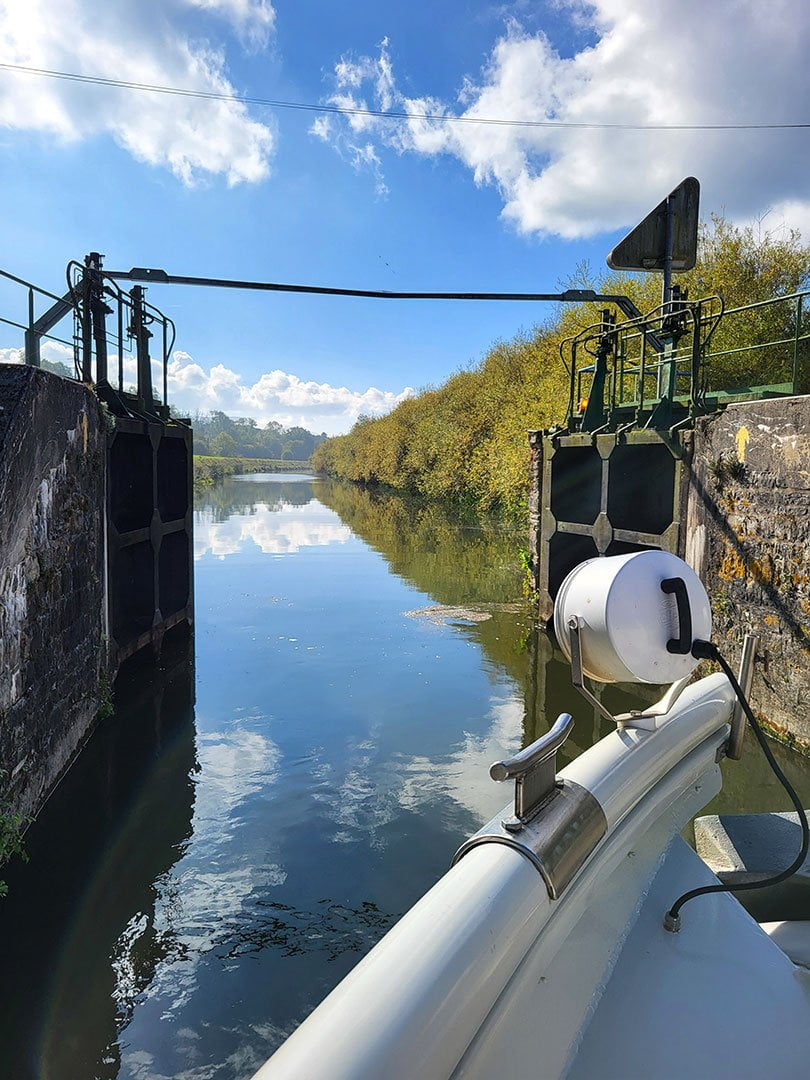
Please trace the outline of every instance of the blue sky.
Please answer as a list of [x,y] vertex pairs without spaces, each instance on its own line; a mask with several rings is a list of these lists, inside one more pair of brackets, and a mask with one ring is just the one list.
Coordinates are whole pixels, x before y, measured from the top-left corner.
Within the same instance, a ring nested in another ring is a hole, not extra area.
[[[110,269],[150,264],[173,272],[390,289],[553,291],[585,258],[598,270],[615,240],[684,176],[693,172],[703,183],[703,206],[746,221],[768,211],[767,227],[810,223],[806,190],[809,133],[549,131],[339,117],[175,98],[105,87],[83,86],[0,70],[0,193],[4,210],[2,268],[60,292],[67,260],[100,249]],[[167,0],[156,6],[129,0],[0,0],[0,61],[121,79],[297,101],[362,105],[385,110],[610,123],[629,119],[640,124],[807,120],[798,113],[808,95],[809,18],[801,0],[762,5],[684,2],[674,26],[669,5],[615,0],[496,4],[447,0],[417,5],[266,0]],[[547,310],[511,305],[461,305],[242,294],[153,286],[149,298],[177,321],[179,333],[170,394],[187,409],[214,408],[336,432],[348,428],[358,413],[386,409],[407,389],[437,382],[484,353],[491,343],[545,318]],[[0,349],[20,345],[13,331],[1,330]],[[3,289],[0,302],[17,319],[13,298]]]

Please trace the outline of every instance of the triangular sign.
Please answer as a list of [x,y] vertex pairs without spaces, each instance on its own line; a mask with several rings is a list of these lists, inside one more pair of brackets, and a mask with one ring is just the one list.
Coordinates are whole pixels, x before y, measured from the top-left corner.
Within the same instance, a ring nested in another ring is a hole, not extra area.
[[672,272],[681,272],[693,268],[696,262],[700,185],[696,178],[688,177],[615,247],[607,257],[607,265],[614,270],[649,271],[663,271],[666,252],[666,227],[668,203],[673,211],[672,256]]

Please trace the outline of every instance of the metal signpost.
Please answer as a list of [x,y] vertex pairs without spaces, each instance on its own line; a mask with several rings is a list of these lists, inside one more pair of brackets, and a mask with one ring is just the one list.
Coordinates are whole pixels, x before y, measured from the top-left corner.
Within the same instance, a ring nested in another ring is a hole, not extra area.
[[671,422],[677,372],[674,348],[683,332],[683,320],[680,309],[681,296],[673,296],[672,273],[690,270],[696,265],[700,186],[697,178],[687,177],[632,230],[608,255],[607,264],[611,269],[662,273],[662,311],[666,317],[662,331],[663,356],[658,369],[657,391],[659,400],[650,426],[667,428]]

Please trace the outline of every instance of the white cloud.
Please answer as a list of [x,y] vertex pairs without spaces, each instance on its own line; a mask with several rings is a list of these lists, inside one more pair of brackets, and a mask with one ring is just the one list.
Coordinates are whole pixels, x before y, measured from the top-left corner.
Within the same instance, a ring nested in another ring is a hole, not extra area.
[[463,740],[446,760],[435,761],[415,755],[408,764],[408,777],[400,797],[401,806],[414,811],[426,803],[450,797],[466,808],[482,823],[494,816],[509,798],[509,791],[502,786],[494,785],[489,775],[489,768],[492,762],[511,755],[520,749],[524,708],[523,700],[516,696],[509,696],[500,701],[493,700],[490,715],[493,723],[483,734],[463,733]]
[[[40,354],[42,361],[65,364],[71,373],[74,371],[74,354],[73,349],[59,342],[48,340],[42,340],[40,347]],[[15,347],[1,347],[0,352],[0,363],[19,364],[24,363],[24,349]]]
[[[344,56],[335,67],[330,103],[418,113],[607,124],[769,123],[802,121],[801,105],[810,95],[810,25],[804,0],[706,5],[704,0],[683,0],[674,19],[671,6],[639,0],[560,0],[573,22],[596,40],[571,56],[562,55],[543,32],[529,33],[512,20],[477,77],[464,79],[454,107],[431,97],[408,97],[397,89],[386,39],[376,56]],[[810,149],[804,132],[639,131],[580,128],[528,128],[350,116],[330,126],[336,147],[346,155],[340,139],[353,140],[359,132],[378,152],[377,160],[350,159],[354,167],[371,166],[378,186],[381,181],[379,149],[456,157],[469,168],[476,183],[496,186],[503,200],[503,217],[522,232],[577,238],[631,224],[687,174],[702,179],[705,208],[722,209],[735,218],[749,218],[776,204],[802,222],[810,213],[805,179],[810,163]]]
[[331,118],[327,115],[316,117],[309,129],[309,133],[327,142],[331,133]]
[[[335,91],[328,99],[331,104],[347,110],[389,109],[399,102],[399,96],[396,90],[388,48],[388,39],[384,38],[380,45],[380,57],[343,58],[334,66]],[[383,199],[389,190],[384,178],[381,161],[373,142],[357,138],[365,133],[373,133],[380,124],[380,119],[360,113],[347,113],[344,125],[334,125],[329,114],[316,117],[309,129],[309,133],[325,142],[330,142],[355,171],[369,170],[375,178],[375,194]],[[365,82],[369,82],[374,98],[370,106],[367,99],[355,95],[353,91]]]
[[810,200],[793,199],[781,202],[770,207],[761,222],[762,228],[778,236],[782,230],[798,229],[805,241],[810,241]]
[[[238,373],[220,364],[206,370],[185,352],[178,350],[173,353],[169,366],[169,401],[189,411],[218,409],[234,415],[253,416],[261,425],[272,419],[286,426],[300,425],[316,432],[325,431],[331,435],[348,429],[361,413],[378,415],[388,411],[414,392],[409,386],[398,392],[381,390],[373,386],[360,390],[302,379],[297,375],[279,370],[265,372],[252,384],[246,384]],[[155,385],[159,386],[157,366],[155,367]]]
[[[238,838],[244,831],[244,806],[253,798],[270,791],[279,777],[280,753],[275,743],[262,732],[238,729],[197,734],[197,754],[200,770],[195,776],[193,840],[174,866],[155,881],[154,913],[136,914],[114,944],[112,966],[116,979],[113,995],[121,1012],[132,1011],[136,992],[142,999],[161,1001],[163,1019],[179,1015],[198,989],[198,965],[202,957],[223,941],[238,940],[239,929],[244,923],[244,909],[254,894],[267,895],[268,890],[284,885],[288,872],[264,852],[261,860],[248,860]],[[154,935],[164,948],[158,950],[154,973],[145,987],[134,979],[143,933]],[[185,1075],[202,1076],[195,1070]]]
[[[219,410],[234,416],[253,416],[262,426],[272,419],[286,427],[300,425],[316,433],[337,434],[348,430],[360,415],[382,415],[415,392],[409,386],[397,392],[379,389],[373,386],[360,390],[302,379],[297,375],[276,369],[263,374],[252,384],[243,382],[242,375],[220,363],[207,369],[182,350],[174,350],[168,366],[168,395],[170,404],[189,412]],[[42,342],[42,360],[60,361],[73,371],[73,350],[56,342]],[[22,348],[0,348],[0,363],[22,363],[25,357]],[[124,383],[126,389],[136,383],[136,365],[133,356],[124,356]],[[153,359],[153,385],[158,396],[162,393],[162,367]],[[116,382],[118,357],[112,354],[109,358],[111,381]]]
[[[63,0],[57,5],[44,0],[0,0],[0,52],[5,62],[136,82],[227,94],[236,92],[226,75],[224,51],[188,37],[181,24],[189,5],[221,14],[233,24],[242,38],[258,49],[273,30],[274,10],[266,0],[170,0],[158,6],[127,0],[110,6],[101,0]],[[195,99],[109,87],[98,87],[4,71],[0,75],[0,127],[41,133],[71,143],[105,133],[139,161],[168,169],[187,186],[204,175],[223,175],[230,185],[266,179],[276,137],[268,125],[251,119],[244,105],[234,102]]]
[[264,0],[185,0],[190,6],[221,15],[231,22],[245,44],[255,49],[260,49],[266,46],[275,27],[275,12],[272,4]]

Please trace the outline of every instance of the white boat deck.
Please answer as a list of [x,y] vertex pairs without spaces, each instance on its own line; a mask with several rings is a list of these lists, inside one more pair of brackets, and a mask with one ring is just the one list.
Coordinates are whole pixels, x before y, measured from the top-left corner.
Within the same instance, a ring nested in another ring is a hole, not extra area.
[[697,855],[679,838],[671,846],[612,973],[568,1073],[569,1080],[682,1080],[766,1078],[806,1080],[810,1072],[810,972],[794,966],[731,895],[717,894],[697,898],[682,909],[682,929],[676,935],[663,930],[662,917],[688,881],[691,888],[716,881]]

